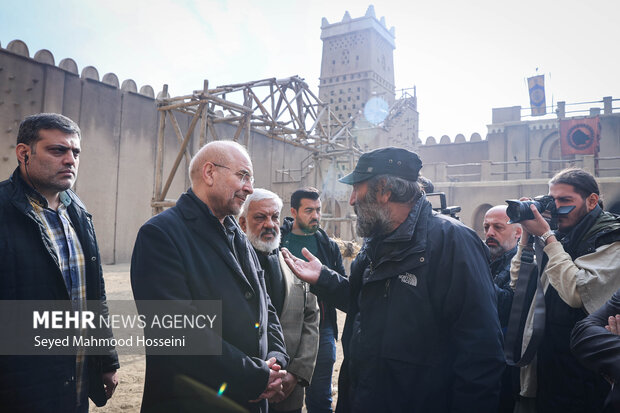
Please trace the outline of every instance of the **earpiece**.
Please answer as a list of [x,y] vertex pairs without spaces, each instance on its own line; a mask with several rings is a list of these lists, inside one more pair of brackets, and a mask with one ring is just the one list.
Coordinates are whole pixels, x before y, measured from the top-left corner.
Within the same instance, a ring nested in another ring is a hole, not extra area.
[[26,155],[25,153],[24,158],[25,163],[27,163],[29,159],[29,155],[27,153]]

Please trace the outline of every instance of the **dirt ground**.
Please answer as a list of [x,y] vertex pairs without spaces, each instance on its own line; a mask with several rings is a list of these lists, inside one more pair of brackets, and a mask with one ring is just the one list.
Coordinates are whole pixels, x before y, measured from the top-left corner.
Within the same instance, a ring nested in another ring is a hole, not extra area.
[[[122,412],[126,413],[139,412],[140,408],[143,390],[145,366],[145,358],[141,355],[120,355],[120,361],[121,367],[118,373],[120,382],[113,396],[103,408],[97,408],[91,401],[90,412],[115,413]],[[104,275],[108,300],[127,300],[133,298],[131,290],[128,263],[118,265],[104,266]],[[337,358],[334,366],[333,385],[334,409],[337,398],[337,379],[343,357],[340,342],[337,342]],[[342,332],[345,317],[343,313],[338,312],[339,328]]]

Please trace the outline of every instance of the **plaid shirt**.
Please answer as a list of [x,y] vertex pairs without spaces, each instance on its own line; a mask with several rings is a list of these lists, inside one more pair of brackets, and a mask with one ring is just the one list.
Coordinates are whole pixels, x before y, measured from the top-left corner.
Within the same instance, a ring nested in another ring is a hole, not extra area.
[[[71,199],[61,192],[60,203],[57,211],[48,208],[47,201],[39,197],[29,196],[29,201],[35,213],[45,228],[45,233],[54,247],[58,264],[62,274],[74,311],[81,311],[86,310],[86,283],[85,279],[86,271],[84,254],[79,239],[67,212],[67,207],[71,204]],[[82,400],[82,392],[86,389],[85,362],[85,348],[79,348],[76,355],[76,390],[78,405]],[[81,329],[80,334],[85,335],[87,330]]]

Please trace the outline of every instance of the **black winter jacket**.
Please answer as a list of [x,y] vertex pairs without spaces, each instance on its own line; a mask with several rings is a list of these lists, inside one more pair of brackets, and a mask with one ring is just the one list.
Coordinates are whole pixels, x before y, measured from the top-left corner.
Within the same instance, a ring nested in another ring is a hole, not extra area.
[[511,309],[514,292],[510,286],[510,269],[511,261],[517,251],[516,244],[515,247],[490,263],[491,274],[495,285],[495,290],[497,294],[498,300],[497,304],[501,327],[503,328],[507,327]]
[[[23,181],[17,168],[10,179],[0,183],[0,300],[70,300],[51,242],[43,230],[26,196],[27,192],[33,190]],[[14,412],[71,412],[75,410],[76,400],[75,373],[75,356],[0,356],[0,410]],[[64,193],[72,199],[67,209],[83,250],[86,262],[86,300],[102,300],[103,311],[107,311],[104,283],[97,243],[91,217],[79,199],[70,189]],[[108,401],[104,392],[102,373],[112,371],[119,367],[118,358],[115,350],[104,356],[87,356],[87,374],[89,386],[89,397],[100,407]]]
[[316,289],[320,297],[338,306],[349,306],[342,342],[345,356],[339,380],[338,412],[493,412],[497,409],[500,381],[504,366],[501,331],[496,306],[496,297],[488,265],[488,251],[474,232],[456,220],[434,213],[429,202],[423,196],[412,209],[407,219],[393,232],[383,239],[367,239],[354,263],[348,280],[323,267]]
[[577,323],[571,334],[571,350],[580,362],[591,370],[608,378],[616,383],[606,400],[602,413],[612,413],[620,411],[620,363],[620,337],[604,329],[608,322],[608,318],[620,314],[620,290],[618,290],[606,304],[595,312]]
[[[343,265],[341,253],[339,248],[336,242],[330,239],[323,229],[319,228],[315,234],[317,240],[318,250],[318,259],[329,268],[346,278],[346,272]],[[338,330],[336,309],[331,305],[322,301],[319,296],[317,297],[320,310],[320,329],[327,324],[332,326],[334,330],[334,335],[338,340]],[[286,216],[281,227],[281,234],[283,240],[292,230],[294,219]],[[310,291],[316,294],[312,286]],[[345,307],[341,310],[346,311]]]

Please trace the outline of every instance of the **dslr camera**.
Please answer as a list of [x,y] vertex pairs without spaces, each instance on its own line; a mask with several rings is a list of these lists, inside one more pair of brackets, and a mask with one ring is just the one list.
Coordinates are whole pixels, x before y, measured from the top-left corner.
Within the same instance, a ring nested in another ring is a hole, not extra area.
[[530,201],[506,200],[508,206],[506,212],[510,219],[509,223],[512,224],[527,220],[535,219],[532,210],[530,209],[530,205],[534,205],[541,214],[546,211],[550,212],[551,219],[546,218],[549,223],[552,230],[556,230],[559,216],[565,215],[571,212],[576,206],[563,206],[559,208],[556,208],[555,201],[553,197],[549,195],[540,195]]

